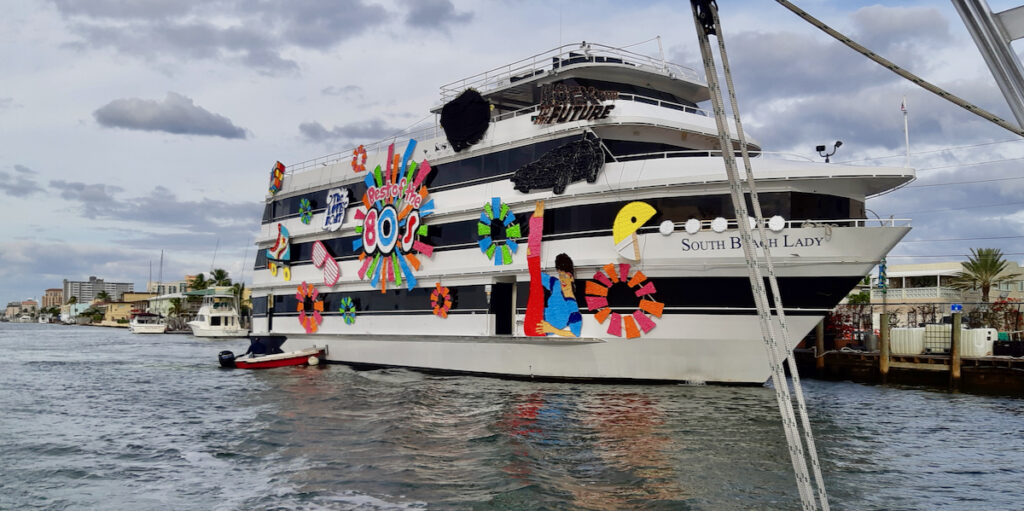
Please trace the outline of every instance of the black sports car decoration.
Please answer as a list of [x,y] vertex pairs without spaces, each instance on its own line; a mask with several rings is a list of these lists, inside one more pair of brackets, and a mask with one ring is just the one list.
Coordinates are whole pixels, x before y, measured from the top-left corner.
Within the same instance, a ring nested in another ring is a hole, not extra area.
[[517,169],[510,179],[515,185],[515,189],[526,194],[533,190],[551,188],[555,194],[562,194],[570,183],[586,180],[589,184],[595,182],[604,164],[604,154],[598,139],[584,138],[558,147],[547,152],[540,158]]
[[472,89],[466,89],[457,97],[442,107],[440,123],[452,148],[458,152],[480,141],[488,128],[490,119],[490,104],[476,91]]

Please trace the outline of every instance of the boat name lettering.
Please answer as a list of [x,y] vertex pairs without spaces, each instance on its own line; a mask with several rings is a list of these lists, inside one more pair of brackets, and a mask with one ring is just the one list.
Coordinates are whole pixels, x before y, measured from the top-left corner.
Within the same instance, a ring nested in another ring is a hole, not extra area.
[[533,117],[533,124],[551,124],[571,121],[605,119],[615,105],[604,105],[602,101],[618,99],[618,92],[599,90],[591,86],[567,86],[563,84],[552,85],[548,84],[542,87],[542,99],[538,114]]
[[367,199],[372,203],[379,201],[384,201],[401,196],[404,192],[403,200],[406,204],[410,204],[413,208],[419,208],[422,202],[422,198],[415,190],[407,189],[407,180],[403,178],[399,184],[390,183],[380,187],[371,187],[367,189],[366,194]]
[[[696,251],[731,250],[742,248],[742,242],[740,236],[730,236],[728,240],[703,240],[699,241],[684,238],[681,241],[682,252]],[[792,237],[787,234],[779,238],[772,238],[766,241],[769,248],[775,248],[782,247],[786,248],[803,247],[820,247],[825,239],[824,237]],[[762,246],[761,242],[757,240],[753,240],[754,245],[758,247]]]

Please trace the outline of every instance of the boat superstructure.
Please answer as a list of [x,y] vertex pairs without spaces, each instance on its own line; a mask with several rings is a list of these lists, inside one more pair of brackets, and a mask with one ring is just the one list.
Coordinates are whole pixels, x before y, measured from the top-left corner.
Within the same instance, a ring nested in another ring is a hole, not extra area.
[[162,334],[166,332],[167,326],[166,320],[161,315],[153,313],[138,311],[133,311],[129,324],[130,332],[136,334]]
[[238,300],[231,287],[218,287],[185,292],[186,296],[202,296],[202,303],[194,320],[187,322],[194,336],[220,338],[243,337],[248,336],[249,330],[243,327],[240,317]]
[[[708,98],[707,86],[695,71],[621,49],[585,43],[561,48],[442,87],[436,125],[399,138],[272,170],[253,281],[254,333],[287,336],[287,350],[327,345],[328,361],[520,377],[764,383],[769,372],[714,121],[698,104]],[[753,169],[793,343],[811,329],[910,230],[907,220],[867,221],[864,200],[912,181],[912,169],[849,166],[794,160],[761,153],[758,143],[749,140]]]

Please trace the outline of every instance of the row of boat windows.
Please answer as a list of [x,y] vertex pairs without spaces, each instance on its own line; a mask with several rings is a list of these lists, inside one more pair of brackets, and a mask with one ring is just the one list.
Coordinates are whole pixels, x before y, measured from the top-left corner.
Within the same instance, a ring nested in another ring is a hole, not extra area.
[[575,77],[563,80],[560,83],[570,86],[582,86],[587,87],[592,86],[599,90],[606,91],[615,91],[626,94],[631,94],[659,100],[673,102],[678,104],[694,108],[698,107],[695,103],[678,97],[670,93],[642,86],[625,83],[611,82],[602,80],[582,78]]
[[[224,317],[220,316],[209,316],[209,322],[210,326],[236,326],[236,320],[234,316],[228,316]],[[206,322],[206,316],[201,314],[197,316],[197,320],[201,322]]]
[[[759,194],[763,214],[767,218],[777,214],[787,219],[839,220],[864,217],[864,202],[836,196],[795,192],[769,192]],[[587,235],[608,235],[618,210],[629,201],[611,203],[588,204],[549,210],[544,216],[544,232],[547,239],[559,236]],[[654,232],[661,221],[683,222],[691,218],[710,220],[717,217],[734,218],[735,214],[729,194],[658,198],[646,200],[658,212],[640,232]],[[427,224],[428,235],[420,239],[439,250],[463,248],[477,244],[480,237],[477,233],[477,219],[443,224]],[[353,243],[359,236],[347,236],[321,240],[335,258],[348,259],[358,256],[359,252],[353,249]],[[292,263],[311,261],[312,242],[291,244]],[[522,231],[520,240],[525,241],[529,230],[527,215],[519,214],[517,219]],[[266,254],[264,250],[258,250],[255,269],[266,268]],[[493,238],[503,239],[503,229],[493,230]],[[748,208],[752,208],[748,195],[747,200]]]
[[[504,179],[521,167],[538,159],[550,150],[576,139],[576,136],[560,138],[455,161],[436,166],[426,180],[429,191],[435,192],[467,185]],[[267,223],[298,215],[301,201],[305,199],[309,201],[315,213],[326,208],[326,197],[329,191],[325,189],[297,196],[275,200],[265,206],[262,223]],[[661,143],[615,140],[606,139],[604,143],[616,158],[629,159],[629,155],[635,155],[671,151],[682,151],[686,148]],[[350,193],[350,200],[361,198],[367,188],[363,181],[346,185]],[[606,159],[611,160],[611,156],[606,155]]]
[[[665,277],[650,279],[657,291],[647,297],[670,308],[689,309],[727,308],[734,309],[751,309],[755,307],[748,277]],[[396,289],[381,293],[375,290],[347,292],[343,291],[320,293],[319,298],[323,300],[325,314],[338,314],[342,297],[351,297],[357,313],[422,313],[431,311],[430,293],[433,287],[423,287],[412,290]],[[787,309],[820,309],[825,301],[831,307],[838,303],[860,279],[856,277],[783,277],[778,279],[781,295]],[[482,285],[448,286],[453,300],[451,312],[495,312]],[[609,308],[621,314],[630,314],[638,308],[639,300],[627,284],[620,282],[610,287],[608,292]],[[298,301],[294,294],[273,296],[273,310],[275,315],[291,314],[297,311]],[[581,312],[587,311],[585,285],[592,275],[578,270],[574,287],[577,303]],[[517,282],[514,307],[521,313],[525,311],[529,294],[529,282]],[[254,316],[260,317],[268,314],[268,296],[252,298]],[[501,300],[492,295],[491,303],[512,303],[511,299]],[[511,292],[511,287],[505,288],[494,286],[494,292],[501,288]]]

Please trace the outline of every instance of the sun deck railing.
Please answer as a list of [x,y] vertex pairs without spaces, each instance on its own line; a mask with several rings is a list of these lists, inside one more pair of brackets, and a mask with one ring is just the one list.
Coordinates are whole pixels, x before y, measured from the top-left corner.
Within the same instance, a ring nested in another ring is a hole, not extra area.
[[565,66],[588,62],[621,64],[634,66],[648,71],[681,77],[700,83],[705,83],[695,70],[669,62],[619,48],[593,43],[585,43],[564,45],[554,49],[441,86],[441,102],[451,101],[468,87],[483,93],[508,85],[518,80],[525,79]]

